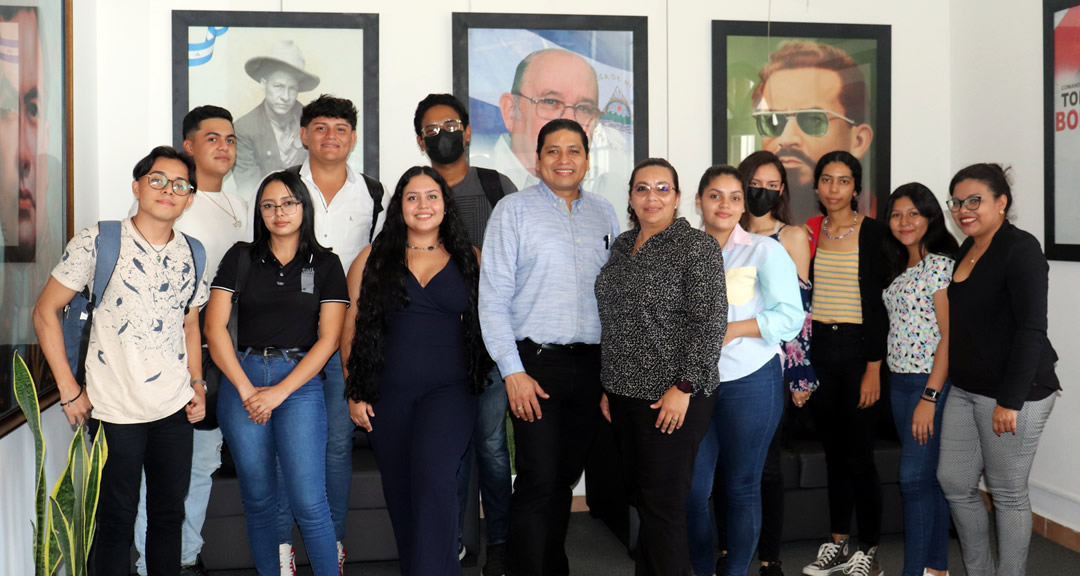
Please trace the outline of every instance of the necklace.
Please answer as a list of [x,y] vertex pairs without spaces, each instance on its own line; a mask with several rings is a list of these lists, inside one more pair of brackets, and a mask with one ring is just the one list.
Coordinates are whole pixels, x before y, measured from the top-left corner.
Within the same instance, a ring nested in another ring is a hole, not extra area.
[[143,239],[156,254],[156,260],[159,264],[162,260],[161,254],[172,240],[175,234],[173,230],[170,230],[170,236],[166,243],[159,249],[155,248],[153,244],[148,240],[138,227],[133,218],[131,220],[132,225]]
[[406,247],[413,250],[423,250],[432,251],[443,245],[441,241],[434,245],[430,246],[415,246],[411,245],[407,240],[406,242]]
[[855,231],[858,221],[858,214],[856,214],[853,222],[849,230],[846,232],[837,236],[830,235],[828,227],[829,225],[829,217],[825,216],[823,223],[823,231],[826,237],[833,240],[840,240],[848,236]]
[[239,229],[243,226],[241,222],[237,217],[235,211],[231,205],[231,202],[228,197],[224,192],[219,192],[226,201],[229,210],[227,210],[210,196],[207,194],[211,194],[214,192],[203,192],[206,198],[223,212],[233,219],[233,226],[235,229]]
[[976,255],[974,254],[977,248],[978,247],[973,244],[970,253],[972,254],[968,261],[973,264],[974,264],[981,255],[982,254]]

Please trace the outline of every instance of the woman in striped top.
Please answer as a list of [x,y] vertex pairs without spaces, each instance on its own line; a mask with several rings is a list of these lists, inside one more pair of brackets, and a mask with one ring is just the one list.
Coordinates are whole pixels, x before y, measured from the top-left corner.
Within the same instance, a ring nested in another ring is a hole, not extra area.
[[[888,326],[882,293],[888,282],[888,262],[884,243],[888,233],[886,225],[855,213],[862,180],[861,164],[852,154],[838,150],[822,157],[815,169],[815,191],[824,217],[814,217],[806,223],[816,248],[811,271],[813,279],[811,348],[815,351],[812,362],[821,386],[808,403],[825,449],[832,539],[820,547],[817,559],[802,571],[809,576],[825,576],[845,568],[848,574],[867,576],[881,574],[875,555],[880,533],[882,501],[881,489],[873,453],[878,420],[882,361],[885,357]],[[859,551],[848,545],[853,508],[859,524]]]

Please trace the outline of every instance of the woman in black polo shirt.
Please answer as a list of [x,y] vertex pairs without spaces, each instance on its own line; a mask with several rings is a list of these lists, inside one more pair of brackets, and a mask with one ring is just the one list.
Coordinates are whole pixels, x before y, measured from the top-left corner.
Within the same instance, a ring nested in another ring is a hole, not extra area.
[[492,364],[481,339],[478,312],[479,252],[472,247],[446,181],[430,167],[412,167],[401,177],[387,207],[385,224],[377,239],[356,258],[348,274],[349,296],[356,299],[355,313],[347,320],[341,348],[352,420],[367,431],[380,469],[383,490],[393,525],[403,576],[459,575],[457,471],[475,427],[479,395]]
[[[327,440],[327,420],[321,370],[337,349],[349,298],[339,258],[317,242],[314,232],[314,214],[309,193],[297,174],[284,171],[269,175],[260,186],[256,199],[253,242],[235,244],[224,256],[213,284],[205,324],[211,355],[224,374],[218,404],[218,419],[237,468],[252,554],[259,574],[277,574],[279,567],[277,527],[278,461],[290,504],[303,535],[315,575],[332,576],[339,573],[335,535],[325,489],[325,456]],[[227,326],[234,303],[237,307],[237,347],[233,345]]]
[[[1054,367],[1057,356],[1047,337],[1048,316],[1048,264],[1036,237],[1011,225],[1007,216],[1013,200],[1005,169],[995,164],[976,164],[960,170],[951,181],[949,207],[958,226],[968,237],[960,248],[952,283],[948,287],[950,337],[949,342],[949,378],[953,387],[945,405],[942,420],[938,478],[949,504],[960,541],[965,568],[970,576],[1017,576],[1025,573],[1032,526],[1031,506],[1028,496],[1028,480],[1039,440],[1060,386]],[[979,478],[984,475],[993,497],[997,529],[998,567],[994,566],[987,514],[979,489]]]

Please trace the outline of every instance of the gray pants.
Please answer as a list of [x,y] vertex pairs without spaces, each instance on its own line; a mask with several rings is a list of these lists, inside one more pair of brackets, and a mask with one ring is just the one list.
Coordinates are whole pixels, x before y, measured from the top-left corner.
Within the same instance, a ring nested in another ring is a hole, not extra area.
[[[996,400],[953,387],[944,409],[942,425],[938,479],[948,501],[960,540],[963,559],[968,576],[1021,576],[1025,574],[1032,529],[1032,515],[1028,492],[1028,480],[1040,437],[1057,395],[1053,394],[1044,400],[1026,403],[1018,416],[1016,434],[994,435],[992,417]],[[994,500],[999,564],[995,570],[990,538],[989,519],[979,492],[979,478],[983,475]]]

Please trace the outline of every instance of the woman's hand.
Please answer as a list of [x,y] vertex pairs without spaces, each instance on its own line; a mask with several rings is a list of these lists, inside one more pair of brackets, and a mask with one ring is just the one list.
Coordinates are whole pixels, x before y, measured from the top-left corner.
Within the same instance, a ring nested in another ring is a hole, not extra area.
[[869,362],[866,370],[863,375],[861,383],[858,409],[864,409],[869,408],[875,404],[880,398],[880,362]]
[[792,391],[791,394],[794,405],[798,408],[802,408],[809,399],[812,393],[811,391]]
[[923,399],[917,405],[914,411],[912,422],[912,430],[913,438],[921,445],[925,445],[934,434],[934,419],[936,407],[936,403]]
[[1019,411],[1010,409],[997,405],[994,410],[993,415],[993,430],[996,435],[1000,437],[1004,433],[1011,433],[1015,435],[1017,431],[1017,419]]
[[364,429],[368,432],[372,432],[373,428],[371,421],[375,414],[372,405],[364,401],[356,402],[350,398],[348,401],[350,418],[354,424]]
[[205,400],[206,390],[203,384],[196,384],[193,388],[195,393],[190,402],[185,407],[188,421],[193,424],[201,421],[205,418],[206,412],[206,398]]
[[601,396],[600,405],[600,409],[603,416],[607,422],[611,423],[611,416],[610,414],[609,401],[605,391]]
[[677,387],[671,386],[657,402],[649,407],[653,409],[660,409],[655,426],[663,433],[671,434],[676,430],[682,427],[690,400],[691,394],[680,391]]
[[250,396],[244,401],[243,406],[249,413],[249,418],[259,424],[264,424],[270,418],[272,411],[278,407],[286,398],[288,394],[280,385],[276,385],[257,389],[255,393]]

